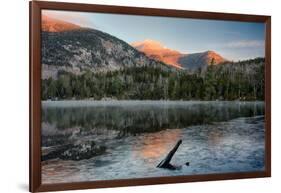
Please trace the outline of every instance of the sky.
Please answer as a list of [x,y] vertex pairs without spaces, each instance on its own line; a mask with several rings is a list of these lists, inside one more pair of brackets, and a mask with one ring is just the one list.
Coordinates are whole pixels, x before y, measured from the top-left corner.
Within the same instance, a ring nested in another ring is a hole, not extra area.
[[141,16],[118,14],[63,11],[42,10],[42,14],[46,15],[53,18],[59,19],[79,25],[83,27],[87,27],[99,30],[110,34],[131,44],[131,43],[144,40],[149,39],[161,42],[166,47],[186,54],[206,51],[211,50],[218,52],[222,56],[227,59],[236,61],[245,59],[249,59],[257,57],[264,57],[265,47],[265,24],[263,23],[238,22],[218,20],[209,20],[167,17]]

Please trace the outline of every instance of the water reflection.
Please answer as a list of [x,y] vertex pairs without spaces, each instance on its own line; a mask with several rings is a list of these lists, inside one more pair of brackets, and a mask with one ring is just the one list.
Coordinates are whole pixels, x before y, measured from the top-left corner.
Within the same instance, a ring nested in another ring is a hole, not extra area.
[[[50,159],[42,162],[42,183],[53,183],[126,178],[181,175],[227,172],[250,171],[259,171],[264,169],[264,117],[264,102],[172,102],[168,103],[158,102],[118,102],[85,102],[81,103],[75,102],[44,102],[42,110],[42,154],[46,155],[68,144],[79,144],[89,141],[94,141],[96,145],[106,146],[106,150],[97,156],[78,161],[70,160],[62,160],[54,156]],[[183,143],[176,154],[173,164],[180,165],[188,161],[192,164],[188,167],[185,167],[181,170],[172,172],[155,168],[159,162],[175,144],[178,139],[183,139]]]
[[223,137],[221,132],[211,131],[207,134],[208,138],[208,142],[210,146],[215,146],[220,144],[221,142],[221,140]]
[[178,129],[174,129],[166,133],[165,131],[143,136],[136,138],[136,144],[133,148],[133,152],[134,152],[136,157],[139,157],[143,159],[153,163],[156,160],[158,160],[166,155],[168,150],[172,147],[171,145],[176,141],[181,138],[182,130]]
[[[77,134],[81,134],[89,132],[94,133],[101,133],[108,132],[108,130],[115,130],[119,132],[117,137],[121,138],[127,135],[134,135],[146,132],[154,132],[166,129],[183,128],[192,125],[200,125],[224,121],[240,117],[249,117],[264,114],[264,104],[261,102],[208,102],[196,103],[181,102],[169,104],[170,103],[163,103],[166,105],[146,105],[141,103],[137,105],[129,105],[125,102],[121,106],[120,103],[107,105],[83,106],[70,106],[72,104],[60,106],[52,106],[44,105],[42,111],[42,118],[43,126],[48,127],[48,129],[43,128],[42,132],[44,137],[52,129],[49,127],[54,127],[57,133],[65,134],[73,132],[72,130],[80,129]],[[47,145],[43,138],[43,146]],[[66,130],[71,130],[70,132]]]

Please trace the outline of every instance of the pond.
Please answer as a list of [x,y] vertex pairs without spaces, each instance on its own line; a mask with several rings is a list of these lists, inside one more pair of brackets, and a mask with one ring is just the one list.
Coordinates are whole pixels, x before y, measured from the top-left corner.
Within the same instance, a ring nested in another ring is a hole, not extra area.
[[[221,173],[255,171],[264,171],[265,140],[264,115],[264,102],[257,101],[253,102],[197,101],[42,101],[42,184],[55,183],[137,178]],[[171,161],[173,165],[178,166],[176,170],[157,168],[158,163],[163,159],[181,138],[182,143]],[[96,148],[94,154],[81,155],[90,141]],[[80,144],[84,144],[81,149],[75,147]],[[184,164],[189,161],[189,166]],[[70,152],[68,148],[73,148]],[[74,149],[78,151],[73,153]]]

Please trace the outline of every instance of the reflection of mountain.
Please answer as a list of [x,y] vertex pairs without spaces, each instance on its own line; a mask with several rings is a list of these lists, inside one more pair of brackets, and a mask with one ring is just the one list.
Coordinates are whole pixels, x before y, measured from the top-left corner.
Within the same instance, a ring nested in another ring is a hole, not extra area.
[[138,153],[134,156],[137,156],[152,162],[153,163],[158,160],[163,158],[169,151],[173,146],[175,141],[176,141],[181,138],[182,131],[183,130],[174,128],[174,129],[169,130],[169,132],[166,130],[154,133],[152,133],[149,135],[145,135],[138,138],[138,142],[134,147],[133,145],[134,152]]
[[208,51],[200,53],[187,54],[183,54],[177,51],[169,49],[164,46],[159,42],[151,40],[146,40],[142,42],[136,42],[132,44],[136,49],[144,53],[148,56],[152,58],[163,62],[174,67],[182,69],[196,70],[196,69],[205,67],[212,64],[219,64],[226,61],[226,60],[217,53],[213,51]]

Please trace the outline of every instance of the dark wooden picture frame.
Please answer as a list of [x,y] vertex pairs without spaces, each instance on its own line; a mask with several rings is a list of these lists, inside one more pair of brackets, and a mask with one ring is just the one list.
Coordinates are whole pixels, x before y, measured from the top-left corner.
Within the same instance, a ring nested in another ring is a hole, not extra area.
[[[30,192],[45,191],[54,191],[80,189],[97,188],[114,187],[157,184],[177,183],[201,181],[220,180],[250,178],[271,177],[271,16],[237,14],[204,12],[145,8],[97,5],[89,4],[65,3],[32,1],[30,4],[30,167]],[[55,184],[42,184],[41,181],[41,9],[61,10],[106,13],[111,13],[137,15],[174,17],[183,18],[205,19],[220,20],[250,22],[261,22],[266,24],[265,51],[265,131],[265,171],[261,172],[244,172],[234,173],[214,174],[200,175],[165,177],[142,178],[121,180],[112,180],[88,182],[82,182]]]

